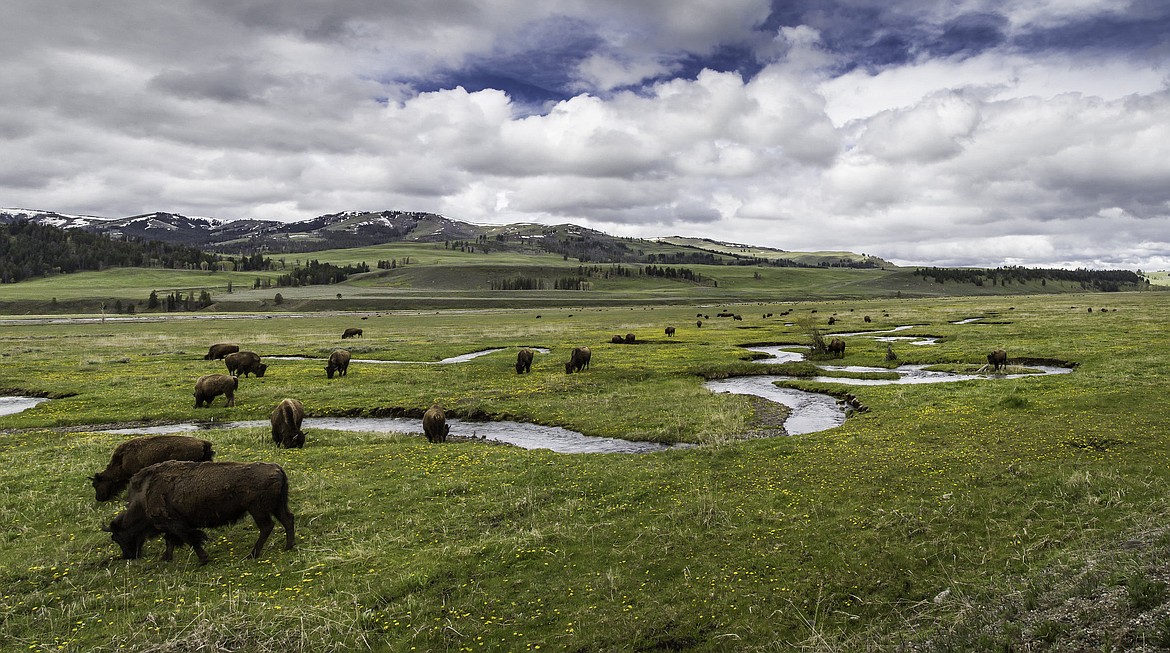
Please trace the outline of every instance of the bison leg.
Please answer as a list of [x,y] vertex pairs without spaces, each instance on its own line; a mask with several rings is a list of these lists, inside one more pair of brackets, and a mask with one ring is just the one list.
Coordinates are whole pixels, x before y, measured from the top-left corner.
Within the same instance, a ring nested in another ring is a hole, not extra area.
[[275,512],[277,519],[281,522],[286,534],[286,541],[285,550],[293,550],[295,542],[295,528],[294,517],[286,505],[280,505]]
[[229,392],[225,394],[227,400],[225,406],[228,407],[234,407],[235,404],[234,399],[234,393]]
[[250,554],[251,558],[259,558],[261,552],[265,543],[274,528],[274,523],[271,518],[267,513],[254,513],[252,515],[259,530],[260,534]]

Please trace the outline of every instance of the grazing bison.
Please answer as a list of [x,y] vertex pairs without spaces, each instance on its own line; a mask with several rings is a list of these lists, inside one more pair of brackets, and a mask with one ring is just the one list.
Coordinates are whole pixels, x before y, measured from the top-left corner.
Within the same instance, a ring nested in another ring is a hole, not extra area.
[[239,377],[241,374],[246,377],[250,374],[254,374],[258,377],[264,377],[268,365],[261,363],[261,357],[256,353],[249,351],[241,351],[231,353],[224,357],[225,365],[229,374]]
[[346,376],[351,356],[349,351],[341,349],[337,349],[332,352],[325,368],[327,374],[327,378],[332,379],[335,372],[340,376]]
[[90,478],[95,491],[97,501],[108,501],[118,495],[126,486],[134,474],[148,466],[168,460],[211,461],[215,454],[210,441],[188,436],[178,435],[155,435],[136,438],[123,442],[116,447],[106,468]]
[[261,532],[249,556],[257,559],[273,528],[273,515],[281,522],[286,534],[286,551],[294,548],[294,517],[288,507],[288,480],[283,469],[278,464],[266,463],[165,461],[143,469],[131,479],[127,508],[116,516],[105,530],[111,533],[113,541],[121,547],[123,559],[140,558],[145,540],[160,534],[165,535],[166,547],[161,560],[170,560],[176,545],[188,544],[193,548],[202,565],[210,559],[202,546],[207,537],[200,529],[232,524],[250,513]]
[[1007,355],[1005,350],[1001,349],[997,349],[987,355],[988,366],[991,366],[993,372],[997,372],[1003,369],[1007,366]]
[[517,374],[526,373],[530,372],[534,356],[533,351],[527,348],[523,348],[518,352],[515,367]]
[[665,328],[664,332],[667,337],[673,337],[676,331],[675,327],[669,326]]
[[703,323],[702,320],[696,320],[696,326],[697,328],[701,328]]
[[286,398],[279,403],[270,415],[272,440],[279,446],[286,448],[303,448],[305,441],[305,435],[301,428],[305,413],[302,403],[295,399]]
[[611,337],[611,343],[616,344],[622,344],[625,342],[624,337],[619,334],[616,334]]
[[208,354],[204,356],[203,360],[215,360],[222,359],[227,355],[231,353],[237,352],[240,350],[239,345],[223,343],[211,345],[209,349]]
[[234,406],[234,393],[238,386],[238,377],[222,374],[209,374],[198,378],[194,389],[195,408],[199,408],[204,404],[210,408],[213,399],[221,394],[226,396],[226,402],[225,406],[230,407]]
[[570,374],[574,372],[579,372],[589,367],[591,356],[591,350],[587,347],[577,347],[572,350],[570,360],[565,364],[566,373]]
[[833,338],[827,346],[826,349],[828,353],[837,358],[842,358],[844,355],[846,344],[844,340],[840,338]]
[[362,328],[346,328],[342,335],[342,339],[346,339],[354,337],[364,337]]
[[634,344],[636,340],[635,334],[631,333],[626,333],[624,340],[625,344]]
[[450,427],[446,423],[445,414],[442,408],[438,404],[434,404],[423,415],[422,422],[424,434],[428,441],[434,443],[440,443],[445,441],[449,433]]

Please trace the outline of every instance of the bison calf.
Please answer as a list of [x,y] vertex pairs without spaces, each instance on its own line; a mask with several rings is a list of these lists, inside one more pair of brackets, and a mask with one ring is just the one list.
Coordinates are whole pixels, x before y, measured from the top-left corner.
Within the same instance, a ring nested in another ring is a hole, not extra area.
[[339,376],[346,376],[351,357],[350,351],[339,349],[333,351],[328,360],[325,370],[329,379],[333,378],[334,373],[338,373]]
[[261,363],[261,357],[256,353],[249,351],[232,352],[224,357],[225,365],[229,373],[233,376],[240,376],[241,374],[246,377],[250,374],[254,374],[258,377],[263,377],[269,365]]
[[433,404],[424,414],[422,420],[424,434],[428,441],[434,443],[440,443],[445,441],[449,433],[450,428],[445,419],[445,414],[443,410],[438,404]]
[[90,478],[98,501],[108,501],[118,495],[129,483],[132,476],[140,470],[156,463],[168,460],[211,461],[215,453],[209,441],[188,436],[176,435],[157,435],[135,438],[121,443],[116,447],[106,468]]
[[210,345],[208,354],[204,356],[204,360],[216,360],[224,358],[227,355],[231,353],[238,352],[240,349],[238,345],[223,343]]
[[279,403],[270,415],[272,439],[279,446],[286,448],[303,448],[305,441],[305,436],[301,428],[305,413],[302,403],[295,399],[286,398]]
[[204,404],[210,408],[213,399],[222,394],[226,397],[225,407],[234,407],[234,393],[238,386],[238,377],[222,374],[212,374],[199,377],[196,383],[194,392],[195,402],[195,409]]

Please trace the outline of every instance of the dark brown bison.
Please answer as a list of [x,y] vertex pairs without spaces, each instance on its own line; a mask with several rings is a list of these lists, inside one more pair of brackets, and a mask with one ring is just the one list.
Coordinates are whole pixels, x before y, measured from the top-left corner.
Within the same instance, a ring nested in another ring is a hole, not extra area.
[[570,360],[565,364],[566,373],[570,374],[574,372],[580,372],[589,367],[591,356],[591,350],[587,347],[577,347],[572,350]]
[[224,357],[225,364],[227,372],[233,376],[240,376],[241,374],[246,377],[250,374],[254,374],[258,377],[264,377],[268,365],[261,363],[261,357],[256,353],[249,351],[240,351],[231,353]]
[[527,348],[523,348],[518,352],[515,367],[517,374],[526,373],[530,372],[534,356],[533,352]]
[[993,372],[997,372],[1007,367],[1007,355],[1005,350],[1001,349],[997,349],[987,355],[988,364],[992,369]]
[[234,406],[234,393],[238,388],[238,377],[222,374],[209,374],[198,378],[194,389],[195,408],[199,408],[204,404],[210,408],[213,399],[221,394],[226,396],[226,402],[225,406],[230,407]]
[[625,336],[624,341],[625,344],[633,344],[636,342],[636,338],[635,334],[631,333],[627,333]]
[[362,328],[346,328],[342,335],[342,339],[346,339],[354,337],[364,337]]
[[611,337],[611,344],[623,344],[625,340],[623,336],[619,334],[616,334]]
[[840,338],[833,338],[826,347],[827,352],[835,358],[842,358],[844,355],[846,344],[844,340]]
[[211,345],[209,349],[208,354],[204,356],[204,360],[216,360],[224,358],[228,354],[240,351],[239,346],[234,344],[220,343]]
[[170,560],[175,546],[185,544],[193,548],[202,565],[210,560],[203,546],[206,536],[200,529],[232,524],[250,513],[261,532],[249,556],[257,559],[274,526],[273,515],[281,522],[286,534],[286,550],[294,548],[294,517],[288,507],[288,481],[283,469],[278,464],[266,463],[165,461],[143,469],[131,479],[127,508],[116,516],[105,530],[111,533],[113,541],[121,547],[123,559],[140,558],[145,540],[160,534],[165,535],[166,547],[161,560]]
[[305,441],[305,435],[301,428],[305,413],[302,403],[295,399],[286,398],[279,403],[270,415],[272,440],[279,446],[286,448],[303,448]]
[[445,441],[449,433],[450,427],[446,423],[445,414],[442,408],[438,404],[434,404],[423,415],[422,422],[424,434],[428,441],[434,443],[440,443]]
[[696,326],[697,328],[701,328],[703,323],[702,320],[696,320]]
[[337,349],[332,352],[325,368],[327,374],[327,378],[332,379],[335,372],[340,376],[346,376],[351,356],[349,351],[341,349]]
[[676,331],[675,327],[669,326],[665,328],[664,332],[667,337],[673,337]]
[[188,436],[178,435],[155,435],[135,438],[121,443],[116,447],[106,468],[90,478],[98,501],[107,501],[117,496],[126,486],[135,473],[153,464],[167,460],[211,461],[215,454],[210,441]]

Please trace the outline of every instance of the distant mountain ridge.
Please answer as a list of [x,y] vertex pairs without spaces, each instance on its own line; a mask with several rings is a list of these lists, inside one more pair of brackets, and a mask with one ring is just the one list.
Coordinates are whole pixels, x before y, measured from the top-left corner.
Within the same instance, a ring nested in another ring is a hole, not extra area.
[[[297,222],[245,219],[225,222],[216,219],[158,212],[119,218],[64,214],[40,209],[0,208],[0,225],[22,220],[67,229],[79,229],[116,238],[134,238],[202,248],[228,254],[279,254],[369,246],[395,242],[463,242],[483,251],[502,248],[550,252],[589,262],[639,262],[644,260],[643,245],[654,241],[618,237],[573,224],[546,225],[527,223],[500,225],[477,225],[426,212],[406,211],[344,211]],[[798,265],[852,265],[860,267],[893,266],[880,258],[841,252],[803,254],[699,239],[674,237],[656,242],[672,242],[693,251],[751,260],[794,262]]]

